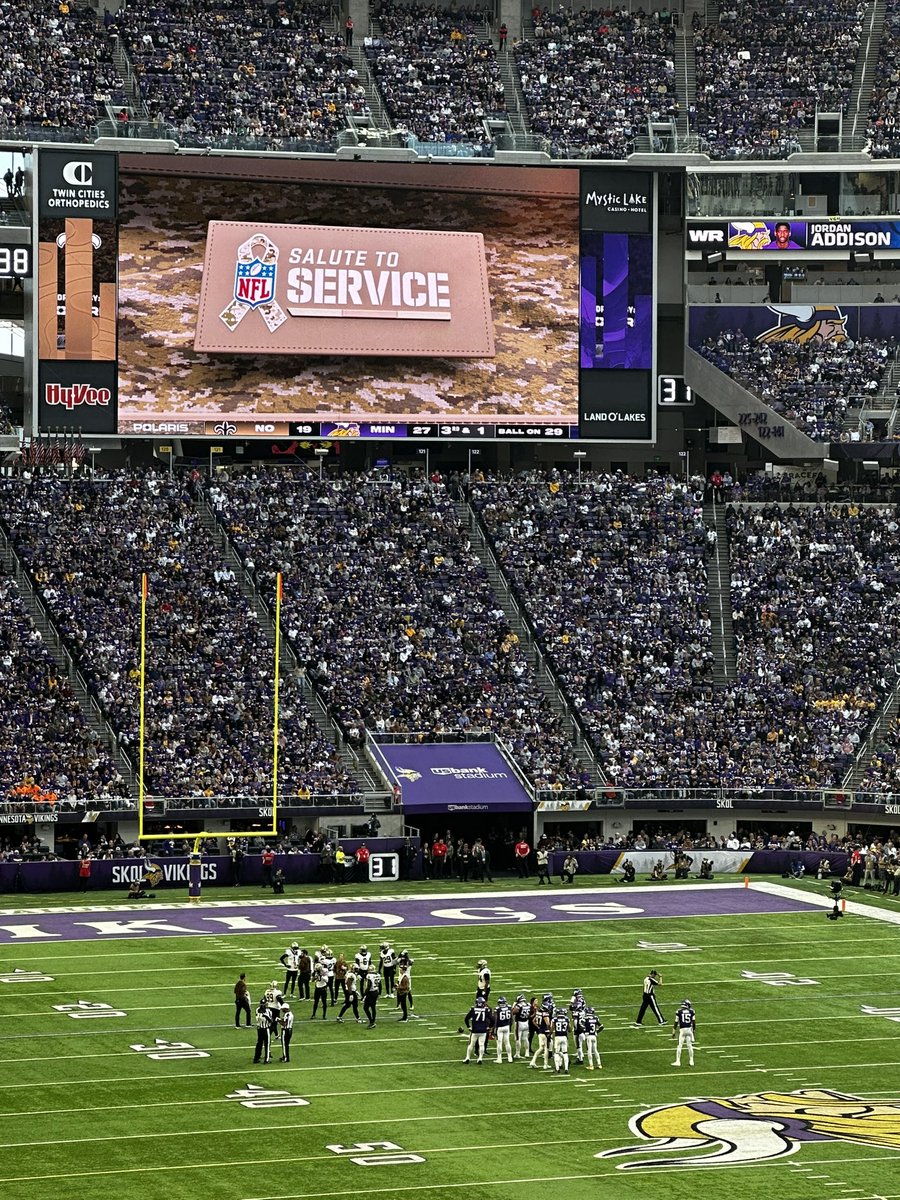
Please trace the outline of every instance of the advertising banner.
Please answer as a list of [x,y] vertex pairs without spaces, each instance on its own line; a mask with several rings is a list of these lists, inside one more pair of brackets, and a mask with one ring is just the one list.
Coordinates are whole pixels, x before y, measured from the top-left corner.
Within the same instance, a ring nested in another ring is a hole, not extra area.
[[900,222],[879,220],[805,219],[788,218],[766,219],[755,218],[729,222],[727,248],[748,251],[772,251],[777,252],[846,249],[900,249]]
[[64,430],[98,434],[115,434],[117,429],[116,362],[66,361],[48,361],[40,360],[38,376],[38,425],[43,430]]
[[495,356],[494,338],[483,236],[478,233],[210,221],[194,349],[211,353],[352,355],[480,358]]
[[409,743],[379,744],[375,749],[388,771],[402,786],[404,811],[477,813],[532,810],[533,801],[496,744],[487,743]]
[[615,233],[650,233],[652,228],[651,213],[652,176],[649,172],[591,168],[580,171],[581,229]]
[[705,306],[692,306],[689,311],[689,345],[697,351],[709,340],[738,331],[759,343],[834,344],[866,338],[882,340],[900,337],[900,306],[884,304],[856,306],[825,304],[773,304],[750,306],[719,305]]
[[118,155],[108,152],[97,152],[81,147],[72,150],[40,149],[39,156],[38,210],[40,217],[79,217],[116,221],[118,214]]
[[652,179],[649,173],[592,169],[581,171],[580,183],[579,392],[579,437],[583,439],[637,442],[653,439],[652,373],[654,366],[654,265]]

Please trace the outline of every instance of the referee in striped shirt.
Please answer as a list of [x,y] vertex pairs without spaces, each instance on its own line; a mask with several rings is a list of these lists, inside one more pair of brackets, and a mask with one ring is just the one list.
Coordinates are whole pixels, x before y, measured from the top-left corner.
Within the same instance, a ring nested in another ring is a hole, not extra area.
[[662,982],[661,977],[657,971],[651,970],[648,975],[644,978],[643,985],[642,1001],[638,1015],[632,1027],[637,1028],[642,1027],[643,1018],[648,1009],[652,1012],[661,1026],[667,1024],[659,1009],[656,998],[656,989]]
[[285,1003],[282,1007],[281,1012],[280,1021],[282,1036],[282,1053],[281,1062],[290,1062],[290,1046],[292,1035],[294,1020],[294,1016],[289,1004]]

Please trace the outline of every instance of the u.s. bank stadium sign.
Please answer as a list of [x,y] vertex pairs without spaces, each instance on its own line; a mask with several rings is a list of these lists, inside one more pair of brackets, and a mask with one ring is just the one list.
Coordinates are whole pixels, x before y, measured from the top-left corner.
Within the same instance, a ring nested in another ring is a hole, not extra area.
[[211,221],[209,225],[194,349],[210,353],[357,355],[476,358],[494,356],[495,347],[483,236],[471,233]]

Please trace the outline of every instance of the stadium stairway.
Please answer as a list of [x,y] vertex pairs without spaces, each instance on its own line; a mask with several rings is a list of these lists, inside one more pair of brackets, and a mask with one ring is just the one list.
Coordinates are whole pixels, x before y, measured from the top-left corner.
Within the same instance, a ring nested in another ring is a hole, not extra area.
[[471,548],[484,567],[494,592],[503,610],[512,631],[518,636],[520,645],[535,674],[538,684],[563,724],[570,732],[576,758],[580,767],[589,774],[592,786],[597,787],[607,782],[583,728],[552,669],[537,644],[536,638],[512,589],[494,554],[480,520],[467,502],[457,500],[454,504],[461,526],[469,531],[471,538]]
[[900,714],[900,686],[895,686],[888,699],[879,712],[865,740],[859,747],[853,765],[842,780],[842,788],[847,791],[864,786],[867,766],[876,752],[884,735]]
[[737,678],[737,668],[732,616],[730,560],[726,519],[726,506],[713,500],[703,505],[704,525],[716,533],[715,543],[709,543],[707,553],[708,593],[709,612],[711,621],[711,647],[714,657],[714,681],[717,686],[724,687],[734,684]]
[[91,729],[102,740],[128,788],[130,795],[137,798],[139,791],[135,767],[120,746],[114,731],[104,716],[98,703],[89,690],[85,678],[76,665],[63,640],[43,604],[28,573],[8,540],[6,531],[0,527],[0,559],[7,574],[15,580],[26,608],[41,636],[45,647],[54,659],[62,674],[68,679],[82,711]]
[[675,49],[674,56],[676,92],[679,108],[676,124],[677,143],[679,150],[687,150],[689,146],[690,128],[689,112],[695,101],[696,93],[696,69],[693,45],[693,37],[688,20],[677,28],[675,35]]
[[[356,780],[362,792],[384,792],[384,783],[376,777],[364,758],[350,746],[295,654],[286,636],[281,642],[283,672],[286,660],[301,685],[305,700],[323,737],[335,745],[342,765]],[[228,535],[209,503],[201,499],[198,503],[198,513],[203,524],[208,528],[220,550],[223,560],[234,572],[236,581],[257,614],[260,627],[274,652],[275,636],[274,615],[256,589]]]
[[[354,122],[355,129],[365,125],[368,133],[368,139],[381,145],[394,136],[392,122],[383,102],[367,60],[364,48],[354,43],[348,50],[366,95],[366,101],[369,111],[368,118],[357,118]],[[374,27],[378,22],[372,21],[374,37]]]
[[866,131],[885,16],[885,0],[875,0],[869,6],[864,17],[860,45],[860,49],[855,69],[847,118],[853,138],[863,138]]
[[[527,117],[527,108],[521,88],[514,56],[509,48],[498,50],[497,58],[504,90],[504,100],[509,124],[516,137],[527,135],[530,131]],[[492,34],[489,26],[485,23],[480,32],[483,41],[492,41]]]

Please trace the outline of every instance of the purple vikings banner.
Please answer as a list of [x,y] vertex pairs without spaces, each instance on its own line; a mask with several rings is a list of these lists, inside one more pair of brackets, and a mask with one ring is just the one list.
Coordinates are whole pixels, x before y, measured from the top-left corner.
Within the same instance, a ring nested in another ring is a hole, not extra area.
[[746,306],[725,305],[692,306],[689,311],[689,345],[699,351],[707,340],[729,332],[739,332],[759,343],[834,344],[866,337],[885,341],[893,337],[900,340],[900,306],[883,304],[861,306],[799,303]]
[[404,812],[492,812],[533,810],[532,800],[497,746],[489,742],[464,743],[408,743],[380,744],[375,748],[388,774],[401,785]]

